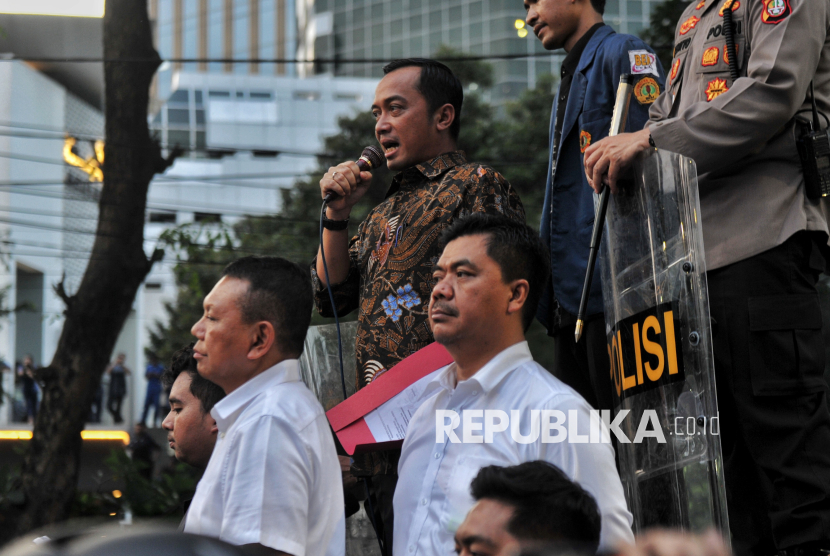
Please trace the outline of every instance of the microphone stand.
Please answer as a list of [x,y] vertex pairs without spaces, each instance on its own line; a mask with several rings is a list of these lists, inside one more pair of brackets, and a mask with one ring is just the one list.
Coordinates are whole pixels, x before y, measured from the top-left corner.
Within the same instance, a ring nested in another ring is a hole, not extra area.
[[[610,187],[605,186],[600,195],[593,228],[587,268],[577,318],[575,330],[575,342],[579,342],[582,335],[587,304],[595,267],[596,259],[600,243],[610,195]],[[619,135],[625,128],[630,100],[633,88],[633,75],[624,73],[620,78],[610,128],[609,137]]]

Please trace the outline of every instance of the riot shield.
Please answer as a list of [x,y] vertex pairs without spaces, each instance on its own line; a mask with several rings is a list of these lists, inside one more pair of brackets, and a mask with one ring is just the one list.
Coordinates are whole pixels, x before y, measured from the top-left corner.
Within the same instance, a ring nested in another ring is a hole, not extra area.
[[[335,324],[310,327],[305,340],[303,353],[300,358],[300,372],[302,380],[315,395],[323,407],[327,411],[344,400],[343,395],[339,362],[337,329]],[[356,374],[355,341],[357,329],[357,322],[340,323],[343,354],[343,362],[347,395],[352,396],[356,390]]]
[[693,160],[668,152],[653,149],[635,164],[635,182],[610,199],[600,255],[607,337],[617,416],[630,410],[619,427],[631,441],[617,440],[621,476],[636,530],[658,525],[698,531],[715,525],[728,537],[728,524],[715,385],[714,364],[696,171]]

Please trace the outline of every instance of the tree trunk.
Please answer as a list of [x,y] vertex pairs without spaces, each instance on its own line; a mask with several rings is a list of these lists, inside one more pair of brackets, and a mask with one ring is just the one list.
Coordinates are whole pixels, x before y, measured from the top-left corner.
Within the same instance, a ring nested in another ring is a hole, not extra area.
[[[155,173],[163,172],[172,161],[163,158],[159,147],[149,136],[147,117],[149,86],[161,60],[154,48],[145,0],[107,0],[104,30],[106,109],[105,182],[100,199],[100,209],[95,241],[86,271],[76,295],[68,296],[60,283],[54,289],[66,302],[65,321],[55,355],[50,365],[42,370],[43,399],[24,461],[22,480],[25,503],[17,518],[17,534],[65,519],[74,498],[80,461],[81,434],[96,389],[140,285],[155,261],[144,254],[143,245],[146,199],[149,183]],[[149,61],[122,61],[139,58]]]

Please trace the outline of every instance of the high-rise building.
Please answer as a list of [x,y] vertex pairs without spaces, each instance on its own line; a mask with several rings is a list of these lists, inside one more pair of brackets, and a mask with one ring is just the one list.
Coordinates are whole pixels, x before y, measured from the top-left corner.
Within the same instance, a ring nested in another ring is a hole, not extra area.
[[[150,18],[153,23],[156,47],[163,59],[191,58],[220,60],[279,59],[292,59],[296,58],[297,32],[297,20],[294,0],[150,0],[149,7]],[[170,92],[169,80],[172,73],[181,70],[193,72],[296,76],[296,64],[214,62],[182,63],[163,64],[159,72],[157,99],[164,100]]]
[[[493,60],[495,83],[491,98],[495,103],[515,97],[525,88],[534,86],[538,76],[544,73],[556,73],[564,56],[562,50],[549,57],[532,31],[522,27],[525,11],[521,0],[385,0],[314,0],[310,15],[302,12],[312,0],[301,0],[298,4],[301,41],[298,54],[303,58],[334,59],[334,63],[316,64],[314,69],[316,73],[331,72],[336,76],[382,77],[381,64],[348,62],[353,59],[392,59],[406,57],[429,57],[443,44],[473,55],[493,56],[523,54],[534,54],[538,56],[520,59]],[[648,25],[650,8],[662,0],[607,0],[605,18],[617,31],[636,34]]]

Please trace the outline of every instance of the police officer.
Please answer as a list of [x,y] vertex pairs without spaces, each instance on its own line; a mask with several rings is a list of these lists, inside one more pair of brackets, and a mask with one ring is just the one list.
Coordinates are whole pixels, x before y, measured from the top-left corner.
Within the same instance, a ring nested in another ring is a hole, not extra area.
[[[652,106],[646,130],[603,140],[585,150],[585,170],[595,191],[607,184],[616,192],[616,182],[638,154],[654,146],[693,158],[697,164],[711,313],[716,322],[714,348],[730,525],[736,554],[817,554],[830,547],[830,418],[827,387],[823,380],[824,350],[821,315],[815,282],[828,261],[828,201],[808,198],[795,139],[801,133],[794,116],[810,107],[809,86],[813,80],[819,112],[830,115],[830,0],[701,0],[690,3],[677,25],[674,54],[665,92]],[[723,14],[732,9],[738,80],[730,78]]]

